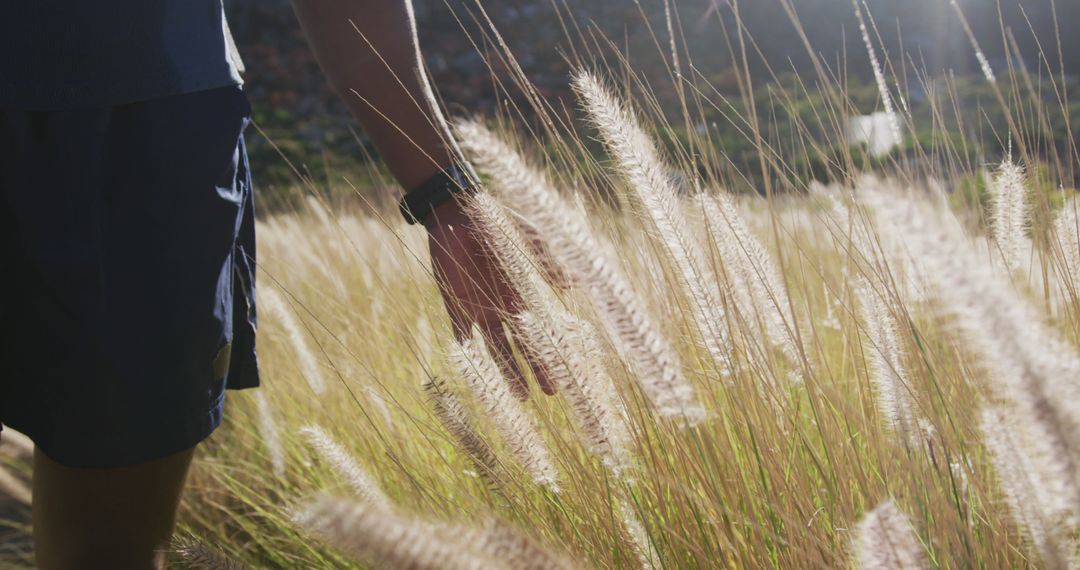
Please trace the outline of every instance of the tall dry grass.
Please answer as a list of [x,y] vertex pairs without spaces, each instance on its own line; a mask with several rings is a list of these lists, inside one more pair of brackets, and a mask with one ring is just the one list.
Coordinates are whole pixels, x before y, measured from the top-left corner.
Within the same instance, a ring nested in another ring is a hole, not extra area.
[[[180,545],[205,564],[293,567],[476,568],[977,568],[1072,567],[1080,521],[1080,353],[1077,347],[1080,271],[1076,201],[1030,190],[1068,178],[1077,156],[1054,157],[1053,169],[1038,160],[1041,120],[1010,114],[1016,159],[995,171],[961,161],[956,147],[920,147],[868,173],[850,152],[833,165],[841,175],[831,184],[812,183],[780,158],[776,145],[800,146],[808,158],[825,152],[806,132],[835,130],[857,110],[826,63],[818,59],[802,88],[824,92],[818,123],[777,141],[760,109],[739,107],[687,72],[695,67],[674,36],[667,47],[680,110],[669,110],[604,37],[592,37],[593,60],[575,59],[579,110],[556,109],[538,96],[495,31],[491,56],[507,62],[504,89],[521,91],[537,121],[524,123],[515,108],[497,117],[459,119],[454,131],[486,188],[471,203],[477,228],[528,309],[508,324],[520,330],[519,356],[541,363],[560,394],[516,399],[479,335],[454,343],[430,269],[425,235],[384,208],[339,204],[317,191],[296,211],[260,221],[260,352],[265,379],[260,392],[231,394],[226,424],[202,449],[183,508],[182,529],[200,539]],[[729,193],[732,173],[704,130],[688,129],[686,141],[666,136],[674,124],[693,124],[704,108],[719,109],[758,146],[760,194]],[[878,58],[871,15],[856,1],[862,38],[873,56],[875,79],[897,138],[916,127],[897,86],[904,70]],[[1002,106],[1025,90],[1023,70],[993,72],[980,56]],[[962,181],[988,177],[995,201],[985,209],[956,198]],[[738,28],[731,49],[744,53],[751,38]],[[933,111],[948,114],[947,83]],[[778,108],[795,103],[779,92]]]
[[[304,379],[312,372],[290,366],[298,327],[287,317],[265,319],[262,338],[269,398],[282,435],[286,477],[266,477],[274,460],[255,428],[268,420],[240,394],[225,439],[210,446],[185,512],[188,528],[204,536],[243,535],[233,555],[289,565],[348,565],[347,559],[389,567],[503,567],[477,546],[478,520],[496,515],[534,547],[510,568],[549,559],[580,567],[714,568],[719,567],[832,568],[862,561],[864,567],[1067,567],[1076,548],[1075,433],[1075,331],[1060,321],[1073,311],[1070,211],[1039,241],[1029,209],[1008,226],[1028,243],[1026,257],[1046,265],[1050,298],[1040,295],[1040,280],[1002,254],[1003,232],[979,229],[971,212],[949,210],[939,196],[898,178],[868,177],[774,200],[730,195],[702,183],[693,195],[669,194],[665,208],[676,208],[680,232],[663,231],[621,166],[613,174],[616,205],[582,205],[557,182],[569,180],[512,131],[461,121],[457,132],[492,192],[478,196],[476,217],[531,311],[519,317],[523,354],[532,353],[561,390],[557,396],[516,400],[479,336],[446,347],[437,340],[450,338],[419,233],[395,220],[308,206],[311,212],[267,219],[262,230],[267,278],[288,290],[327,388],[320,398]],[[341,457],[304,448],[301,425],[320,422],[383,491],[379,499],[305,499],[320,489],[351,485]],[[708,277],[713,293],[701,298],[686,283],[688,266]],[[721,326],[728,358],[721,361],[701,338]],[[657,150],[653,167],[672,173],[679,158],[662,159]],[[672,260],[673,252],[693,245],[695,262]],[[702,303],[718,303],[709,325],[702,327]],[[548,282],[550,262],[564,281]]]

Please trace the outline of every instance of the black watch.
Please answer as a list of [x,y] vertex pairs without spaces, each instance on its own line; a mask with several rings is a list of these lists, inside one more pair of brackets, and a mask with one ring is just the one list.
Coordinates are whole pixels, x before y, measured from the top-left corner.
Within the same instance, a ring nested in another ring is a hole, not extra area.
[[475,191],[475,186],[472,178],[465,169],[455,164],[436,174],[415,188],[405,193],[399,204],[399,210],[406,221],[410,224],[422,223],[425,218],[429,216],[434,209],[461,193],[471,193]]

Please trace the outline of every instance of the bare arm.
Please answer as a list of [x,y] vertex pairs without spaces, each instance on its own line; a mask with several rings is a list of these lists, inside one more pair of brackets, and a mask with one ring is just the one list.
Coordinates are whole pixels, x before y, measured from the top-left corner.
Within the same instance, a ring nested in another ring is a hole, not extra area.
[[447,144],[451,137],[421,69],[422,65],[410,0],[293,0],[293,6],[313,50],[329,82],[359,120],[381,156],[401,185],[408,190],[415,187],[452,162],[452,154]]
[[[410,0],[293,0],[294,8],[325,75],[361,123],[394,176],[406,190],[415,188],[458,158],[454,143],[422,70],[422,62]],[[502,327],[508,316],[520,311],[522,302],[489,252],[483,235],[468,218],[458,201],[452,200],[437,207],[423,222],[428,232],[434,272],[458,339],[467,337],[474,323],[481,329],[519,393],[525,396],[524,376],[513,359],[511,344]],[[555,391],[540,368],[534,366],[542,389],[549,394]]]

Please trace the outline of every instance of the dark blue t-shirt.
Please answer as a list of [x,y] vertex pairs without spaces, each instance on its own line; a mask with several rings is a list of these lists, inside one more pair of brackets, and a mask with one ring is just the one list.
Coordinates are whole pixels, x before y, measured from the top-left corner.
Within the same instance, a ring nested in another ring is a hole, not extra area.
[[240,83],[239,62],[228,31],[221,0],[0,0],[0,99],[0,109],[50,110],[109,106],[144,101]]

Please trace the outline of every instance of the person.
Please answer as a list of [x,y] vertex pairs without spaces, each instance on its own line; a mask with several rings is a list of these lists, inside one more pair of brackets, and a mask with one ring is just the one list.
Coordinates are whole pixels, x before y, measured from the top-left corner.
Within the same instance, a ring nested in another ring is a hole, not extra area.
[[[220,0],[113,0],[109,2],[5,2],[5,16],[0,23],[0,190],[0,421],[35,441],[32,518],[36,563],[42,569],[163,567],[193,450],[221,423],[225,390],[255,387],[259,382],[255,351],[255,253],[253,195],[242,136],[250,113]],[[501,321],[520,304],[467,216],[459,196],[473,187],[424,76],[410,0],[292,0],[295,13],[328,80],[357,117],[389,169],[405,190],[404,214],[427,230],[434,272],[457,334],[465,335],[474,323],[480,327],[517,383],[522,381]]]

